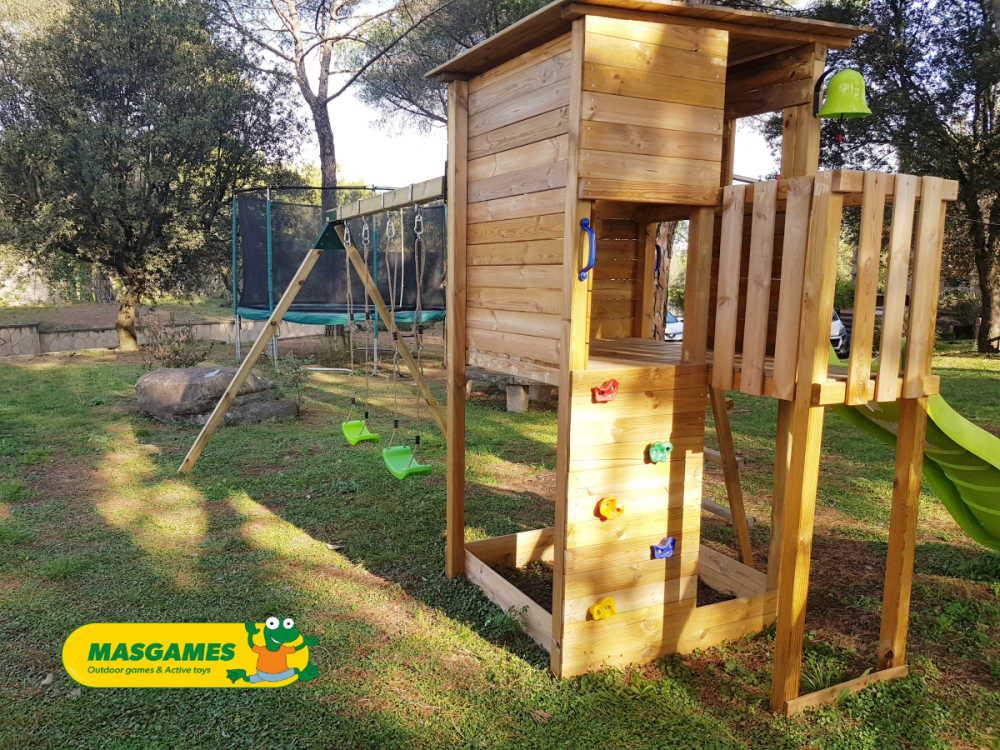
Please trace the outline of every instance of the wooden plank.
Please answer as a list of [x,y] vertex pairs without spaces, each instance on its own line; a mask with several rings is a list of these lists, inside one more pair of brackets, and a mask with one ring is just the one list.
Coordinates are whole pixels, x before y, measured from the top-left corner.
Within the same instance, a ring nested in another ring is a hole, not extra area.
[[540,313],[557,315],[561,313],[562,294],[560,290],[550,289],[525,288],[521,289],[486,287],[470,287],[467,291],[467,305],[477,308]]
[[[627,366],[618,369],[613,376],[619,381],[620,387],[619,394],[623,399],[628,392],[664,391],[701,386],[704,386],[707,375],[707,368],[703,364],[693,365],[655,367]],[[591,389],[600,385],[609,378],[608,373],[591,369],[573,372],[571,391],[574,398],[590,397]],[[598,351],[604,351],[603,347],[608,342],[594,342],[595,356]],[[624,346],[628,347],[630,342],[626,341]]]
[[467,208],[468,222],[471,224],[521,218],[558,213],[563,210],[565,195],[563,189],[552,189],[552,190],[522,195],[518,195],[470,204]]
[[185,457],[177,472],[185,475],[191,472],[203,452],[208,441],[224,420],[226,413],[237,397],[242,387],[251,374],[254,367],[270,341],[277,333],[278,327],[314,268],[323,250],[313,248],[307,253],[262,329],[246,357],[240,365]]
[[756,91],[773,85],[799,80],[812,80],[814,52],[813,45],[807,44],[774,54],[769,54],[745,63],[734,64],[731,53],[726,77],[727,99],[733,94],[742,96],[746,92]]
[[[796,177],[783,181],[789,184],[785,215],[780,278],[779,303],[777,318],[777,331],[798,332],[802,302],[803,277],[812,197],[813,181],[811,177]],[[776,398],[789,400],[794,396],[796,362],[798,350],[798,336],[793,334],[775,337],[773,376]]]
[[645,73],[657,73],[692,79],[722,86],[725,80],[727,62],[725,53],[712,54],[707,50],[693,51],[661,46],[634,39],[627,39],[590,32],[588,28],[585,62],[635,70]]
[[831,173],[819,173],[814,180],[814,198],[805,268],[796,389],[790,420],[791,446],[787,474],[783,477],[784,497],[782,512],[781,555],[778,576],[778,611],[771,699],[772,710],[784,710],[788,701],[798,697],[818,475],[825,408],[812,406],[811,384],[826,379],[828,360],[829,319],[832,313],[837,261],[844,197],[831,191]]
[[588,63],[584,67],[584,89],[588,91],[719,109],[723,108],[726,90],[720,85],[708,85],[703,81],[669,74],[635,70],[616,66]]
[[471,183],[488,179],[495,176],[522,172],[531,168],[551,166],[567,159],[568,139],[567,135],[562,135],[491,155],[468,161],[468,178]]
[[722,132],[723,114],[721,110],[675,103],[593,92],[584,92],[581,116],[583,120],[658,128],[669,122],[670,130],[706,133],[721,136]]
[[541,140],[558,136],[568,132],[568,105],[560,107],[469,138],[469,158],[477,158],[511,149]]
[[767,565],[767,591],[776,591],[779,578],[782,543],[783,515],[786,479],[791,458],[792,401],[779,400],[777,406],[777,419],[775,435],[775,452],[771,515],[771,525]]
[[[692,575],[622,589],[605,592],[602,596],[610,596],[615,599],[617,611],[621,613],[684,601],[691,601],[697,598],[698,576]],[[567,622],[585,622],[588,617],[588,610],[595,600],[594,595],[566,601],[564,611]]]
[[[657,243],[658,223],[645,224],[641,268],[639,272],[639,288],[636,297],[635,319],[632,332],[633,336],[642,337],[650,335],[654,329],[656,285],[655,278],[657,274]],[[666,255],[664,251],[662,260],[666,260]],[[667,270],[661,270],[661,274],[665,274]]]
[[906,666],[906,646],[914,566],[918,512],[927,424],[927,397],[916,399],[904,399],[899,402],[899,423],[883,599],[878,657],[878,664],[881,669]]
[[898,377],[902,354],[902,338],[908,291],[910,259],[912,247],[917,188],[920,182],[920,178],[910,175],[895,175],[895,190],[889,246],[889,258],[885,290],[880,353],[880,365],[876,383],[875,400],[881,402],[895,401],[899,394]]
[[765,594],[767,582],[766,575],[709,547],[702,545],[699,551],[699,576],[705,584],[717,592],[738,597],[752,597]]
[[530,264],[540,265],[561,263],[563,243],[562,239],[551,239],[520,242],[511,242],[477,245],[470,245],[468,249],[467,262],[469,266],[484,266]]
[[846,401],[847,405],[858,405],[868,402],[868,386],[871,375],[872,353],[876,320],[876,303],[880,279],[881,251],[887,188],[889,175],[869,171],[864,178],[864,193],[856,268],[856,277]]
[[351,244],[347,244],[347,256],[361,280],[385,327],[394,338],[400,356],[406,365],[421,396],[427,404],[432,417],[442,434],[447,440],[448,432],[446,415],[430,388],[420,366],[414,358],[403,336],[400,335],[394,317],[390,312],[383,299],[376,283],[371,276],[366,263]]
[[502,310],[468,307],[467,312],[467,323],[468,327],[480,330],[488,330],[522,334],[555,339],[559,337],[560,329],[560,317],[556,315],[548,315],[535,313],[506,311]]
[[511,72],[486,83],[469,94],[469,114],[474,115],[517,98],[526,92],[537,90],[567,79],[569,74],[570,55],[568,49],[564,52]]
[[566,599],[565,558],[569,496],[567,476],[572,445],[570,431],[572,420],[570,396],[573,370],[587,367],[590,326],[590,293],[593,276],[581,282],[575,272],[580,268],[583,249],[581,221],[592,219],[592,206],[578,199],[578,178],[583,69],[586,37],[585,18],[572,21],[571,40],[572,59],[569,102],[569,156],[567,165],[566,200],[562,218],[564,243],[562,300],[559,312],[563,319],[560,338],[561,354],[559,361],[559,392],[556,453],[556,489],[554,499],[554,542],[555,548],[552,613],[554,647],[550,652],[550,670],[558,677],[562,675],[564,658],[562,641],[565,624],[564,603]]
[[[783,112],[783,128],[781,173],[782,177],[791,177],[810,176],[816,173],[819,163],[820,135],[820,120],[813,116],[811,102],[787,108]],[[815,83],[826,68],[826,46],[816,45],[813,49],[812,71],[809,80]]]
[[[674,557],[690,556],[688,548],[697,543],[701,522],[700,515],[691,503],[684,505],[677,501],[668,507],[668,498],[664,492],[660,497],[661,508],[651,513],[639,514],[625,510],[628,516],[612,521],[601,521],[594,517],[570,524],[567,535],[566,572],[573,574],[593,570],[620,569],[642,564],[651,559],[650,545],[661,543],[667,536],[674,536],[678,543]],[[627,507],[635,510],[633,504]]]
[[674,415],[659,414],[650,416],[634,416],[592,420],[584,427],[579,427],[574,418],[574,429],[577,439],[586,439],[590,445],[603,445],[622,441],[631,442],[631,438],[639,430],[643,435],[652,434],[658,435],[661,440],[679,436],[697,434],[703,430],[703,415],[690,412],[684,412]]
[[807,80],[794,80],[771,84],[758,89],[750,90],[733,89],[727,86],[725,108],[725,114],[728,119],[735,119],[759,115],[809,104],[814,96],[813,81]]
[[[606,592],[635,587],[657,582],[661,585],[668,580],[697,574],[698,560],[696,556],[686,558],[678,556],[668,559],[648,559],[625,568],[603,568],[583,571],[578,573],[566,573],[566,601],[586,597],[600,597]],[[571,630],[567,622],[567,631]]]
[[336,218],[340,220],[345,220],[393,209],[400,208],[445,198],[447,192],[446,187],[446,178],[442,176],[428,180],[382,194],[366,201],[360,201],[342,206],[337,209]]
[[489,599],[500,607],[503,611],[512,615],[526,634],[545,650],[551,651],[553,646],[552,625],[552,617],[548,612],[470,552],[465,552],[465,566],[467,579],[477,585]]
[[908,667],[904,665],[866,674],[854,679],[811,693],[799,697],[788,702],[785,712],[787,716],[791,717],[808,709],[835,703],[843,697],[859,692],[865,688],[874,684],[903,678],[908,676]]
[[584,150],[580,153],[580,175],[584,178],[611,179],[627,181],[676,183],[696,186],[717,187],[720,162],[707,162],[695,160],[617,152]]
[[[641,391],[621,389],[613,402],[609,404],[594,403],[591,391],[579,392],[574,388],[572,399],[575,419],[599,421],[630,416],[653,416],[663,414],[702,413],[706,406],[706,390],[703,384],[698,384],[662,390],[646,389]],[[587,454],[591,452],[589,448],[581,448],[581,453]]]
[[605,151],[715,162],[721,160],[722,140],[721,136],[708,133],[677,130],[600,121],[588,121],[581,124],[582,148],[594,151]]
[[929,374],[935,332],[946,204],[942,201],[943,181],[935,177],[924,177],[919,220],[917,232],[912,284],[909,333],[907,341],[907,355],[902,394],[903,398],[915,398],[923,395],[923,379]]
[[775,227],[777,188],[777,181],[769,181],[755,186],[755,193],[748,273],[748,280],[740,383],[742,392],[751,395],[763,395],[763,366],[766,353]]
[[[675,183],[586,177],[579,180],[579,194],[586,199],[611,199],[641,203],[675,203],[687,206],[715,206],[718,202],[718,187],[701,187]],[[705,162],[707,169],[712,169],[711,162]]]
[[516,75],[525,69],[551,58],[564,53],[570,49],[570,36],[567,32],[533,46],[522,54],[490,67],[469,81],[469,89],[471,93],[475,93],[484,88],[494,84],[507,77]]
[[733,520],[733,527],[736,537],[741,561],[748,566],[753,566],[753,553],[745,509],[729,415],[725,405],[725,392],[712,387],[709,391],[723,471],[729,505]]
[[509,265],[505,266],[478,266],[470,267],[467,271],[468,286],[523,289],[530,287],[537,288],[558,289],[562,287],[562,283],[565,272],[561,265]]
[[593,14],[587,18],[587,32],[624,39],[630,41],[636,41],[694,52],[703,52],[712,57],[726,57],[728,52],[728,36],[711,28],[690,28],[658,22],[628,21]]
[[468,327],[466,337],[467,347],[471,350],[503,355],[517,359],[527,359],[550,365],[558,365],[561,345],[559,340],[500,331],[491,331]]
[[682,348],[682,360],[686,363],[703,364],[706,358],[708,326],[709,300],[714,228],[714,210],[710,208],[698,208],[693,211],[689,225],[688,262],[686,274],[685,305],[685,332]]
[[471,224],[468,228],[468,244],[493,244],[503,242],[518,242],[562,238],[564,229],[563,213],[557,213],[506,220]]
[[469,199],[474,202],[479,202],[537,192],[547,191],[565,186],[566,182],[566,161],[561,161],[546,165],[532,167],[475,181],[469,183]]
[[447,416],[446,539],[445,562],[446,576],[453,578],[463,573],[466,559],[464,550],[465,512],[465,383],[466,342],[465,319],[467,281],[466,274],[467,231],[467,176],[468,114],[467,109],[468,83],[457,81],[449,84],[448,117],[448,180],[450,190],[447,214],[448,254],[446,296],[446,322]]
[[554,386],[559,386],[559,368],[521,360],[511,359],[503,356],[489,353],[469,351],[466,357],[468,365],[493,372],[507,374],[519,379],[539,382]]
[[535,561],[552,562],[554,551],[552,542],[553,532],[552,527],[521,532],[466,543],[467,550],[488,566],[505,566],[519,568]]
[[470,136],[478,136],[553,110],[566,106],[570,95],[569,82],[564,80],[534,91],[526,92],[513,99],[469,117]]
[[742,235],[745,186],[726,186],[723,194],[719,265],[713,352],[713,387],[725,390],[732,388],[739,298],[739,285],[742,257]]

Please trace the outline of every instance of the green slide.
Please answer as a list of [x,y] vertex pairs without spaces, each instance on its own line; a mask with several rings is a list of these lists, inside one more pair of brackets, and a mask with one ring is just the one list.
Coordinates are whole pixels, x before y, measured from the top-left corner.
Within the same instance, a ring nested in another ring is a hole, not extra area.
[[[928,416],[927,439],[923,469],[926,481],[962,529],[977,542],[1000,553],[1000,439],[963,418],[940,395],[928,398]],[[874,403],[857,407],[840,407],[840,411],[851,423],[890,444],[894,444],[898,428],[898,407],[896,403],[884,404]]]

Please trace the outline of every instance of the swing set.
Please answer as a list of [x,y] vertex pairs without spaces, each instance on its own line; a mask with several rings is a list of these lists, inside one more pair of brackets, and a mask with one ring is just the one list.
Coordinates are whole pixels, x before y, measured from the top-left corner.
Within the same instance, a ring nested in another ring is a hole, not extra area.
[[[414,395],[416,423],[420,423],[428,412],[442,433],[446,434],[446,416],[424,377],[424,322],[435,319],[435,311],[424,311],[423,285],[429,283],[428,253],[425,241],[426,212],[430,204],[441,201],[446,191],[443,177],[342,206],[304,258],[253,345],[178,470],[189,474],[231,405],[323,253],[343,252],[345,257],[346,313],[351,372],[363,371],[364,383],[362,395],[353,396],[341,430],[347,444],[355,447],[365,443],[382,443],[381,433],[371,430],[372,412],[371,378],[378,376],[383,330],[392,340],[390,380],[394,415],[391,433],[381,453],[386,468],[397,480],[430,474],[433,466],[419,462],[417,455],[423,437],[414,426],[412,445],[402,440],[404,428],[400,413],[404,365],[416,387]],[[385,214],[385,245],[381,253],[388,293],[384,297],[371,272],[380,262],[372,225],[375,214]],[[363,305],[357,311],[352,280],[358,278],[364,289]],[[349,222],[360,223],[361,249],[355,246]],[[416,285],[413,305],[406,299],[409,273]],[[405,228],[408,214],[412,214],[412,243],[407,247]],[[409,337],[399,330],[398,323],[405,321],[412,325]]]

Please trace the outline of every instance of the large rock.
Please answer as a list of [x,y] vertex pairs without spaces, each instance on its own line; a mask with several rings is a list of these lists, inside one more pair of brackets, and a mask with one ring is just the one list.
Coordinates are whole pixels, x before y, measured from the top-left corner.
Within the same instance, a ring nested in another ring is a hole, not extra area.
[[[144,375],[136,384],[138,408],[144,413],[164,421],[181,421],[203,424],[235,375],[235,368],[213,368],[160,369]],[[225,419],[226,424],[244,424],[297,415],[296,402],[280,399],[273,383],[265,378],[251,374],[240,390]]]

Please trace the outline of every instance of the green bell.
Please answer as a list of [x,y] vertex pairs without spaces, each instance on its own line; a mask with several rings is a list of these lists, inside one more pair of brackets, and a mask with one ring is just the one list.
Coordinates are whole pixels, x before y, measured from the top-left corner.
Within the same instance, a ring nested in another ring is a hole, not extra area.
[[866,100],[865,81],[860,72],[852,69],[845,69],[834,74],[827,87],[827,95],[822,108],[817,115],[821,118],[841,118],[846,119],[867,117],[873,115]]

